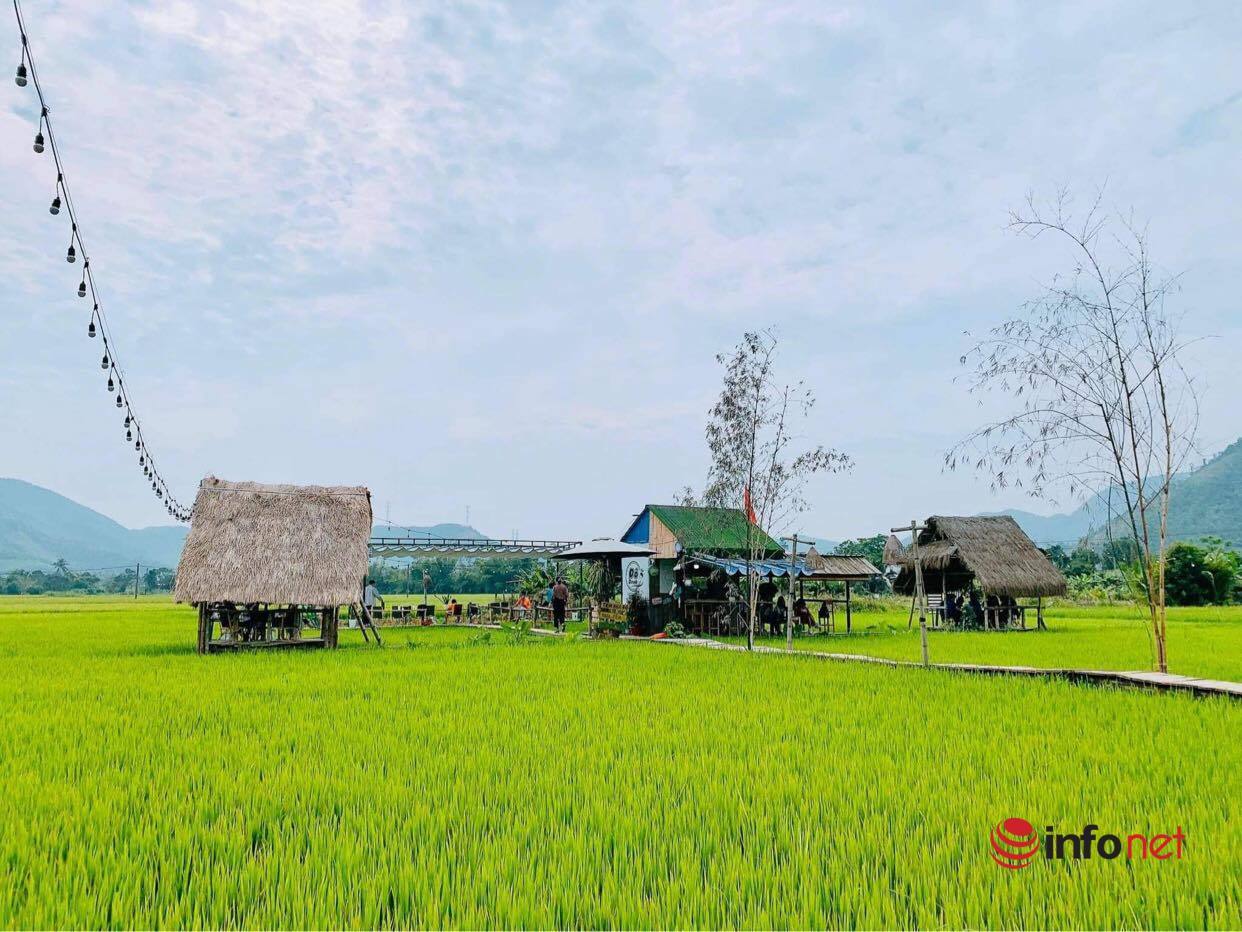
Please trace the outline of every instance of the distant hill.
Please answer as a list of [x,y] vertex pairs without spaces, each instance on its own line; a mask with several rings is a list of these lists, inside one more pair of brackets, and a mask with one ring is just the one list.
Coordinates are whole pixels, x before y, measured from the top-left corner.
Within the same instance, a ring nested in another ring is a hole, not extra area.
[[[182,526],[159,526],[132,530],[109,518],[58,493],[18,479],[0,478],[0,573],[15,569],[50,569],[55,560],[64,558],[74,570],[118,569],[140,563],[146,566],[176,567],[188,530]],[[478,539],[486,536],[475,528],[457,523],[442,523],[429,526],[397,527],[380,523],[375,526],[374,533],[395,536],[417,536]]]
[[[1242,547],[1242,438],[1202,466],[1178,479],[1174,485],[1170,515],[1170,538],[1174,540],[1191,540],[1206,536],[1217,536]],[[1108,509],[1103,499],[1098,496],[1072,512],[1047,516],[1013,509],[998,513],[1011,515],[1036,543],[1046,547],[1058,543],[1068,547],[1088,535],[1102,532]],[[1123,506],[1113,502],[1113,513]]]
[[76,570],[128,567],[138,562],[149,566],[176,567],[187,530],[183,527],[169,525],[132,530],[95,511],[47,489],[17,479],[0,478],[0,571],[15,569],[49,569],[54,561],[63,558]]

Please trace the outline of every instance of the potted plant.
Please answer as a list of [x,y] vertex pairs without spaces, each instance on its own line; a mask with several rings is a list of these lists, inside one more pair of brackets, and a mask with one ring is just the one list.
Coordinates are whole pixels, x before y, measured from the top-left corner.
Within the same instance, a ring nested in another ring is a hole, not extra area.
[[647,601],[638,593],[632,593],[627,603],[626,612],[630,636],[642,636],[648,613]]

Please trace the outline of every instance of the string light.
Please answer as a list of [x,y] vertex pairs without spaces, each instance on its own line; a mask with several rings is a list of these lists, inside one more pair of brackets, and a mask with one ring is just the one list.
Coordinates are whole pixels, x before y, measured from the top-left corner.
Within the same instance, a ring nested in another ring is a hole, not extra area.
[[193,508],[185,508],[168,491],[167,484],[157,470],[144,442],[140,424],[134,414],[122,377],[106,317],[99,303],[97,288],[85,243],[82,238],[72,196],[63,172],[63,163],[50,117],[50,111],[40,80],[35,60],[31,54],[25,22],[20,0],[13,0],[13,7],[21,41],[21,56],[15,77],[16,86],[24,87],[31,83],[38,97],[39,117],[32,150],[38,154],[50,149],[56,170],[55,191],[48,209],[51,216],[58,216],[63,209],[68,215],[71,228],[65,259],[70,264],[75,263],[80,249],[83,260],[82,274],[77,291],[79,297],[93,296],[93,304],[87,330],[88,338],[103,337],[104,349],[100,368],[108,372],[107,387],[110,395],[115,392],[115,404],[118,409],[126,409],[125,423],[126,441],[134,444],[144,476],[151,481],[153,490],[170,515],[182,521],[190,520]]

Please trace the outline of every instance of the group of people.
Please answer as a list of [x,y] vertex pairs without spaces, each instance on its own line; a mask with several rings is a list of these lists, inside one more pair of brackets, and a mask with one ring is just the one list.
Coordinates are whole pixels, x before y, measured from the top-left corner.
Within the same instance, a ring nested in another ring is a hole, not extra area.
[[993,621],[997,627],[1004,627],[1021,616],[1021,610],[1012,596],[1002,596],[988,595],[985,602],[978,589],[971,588],[966,596],[956,593],[948,593],[945,597],[942,611],[945,623],[949,626],[960,626],[967,622],[966,614],[968,609],[972,617],[969,621],[976,626],[984,626],[989,619]]
[[[563,577],[559,577],[544,589],[542,605],[551,607],[554,629],[562,633],[565,629],[567,607],[570,597],[569,589]],[[521,593],[515,601],[514,606],[520,617],[527,617],[534,611],[535,605],[529,594]]]

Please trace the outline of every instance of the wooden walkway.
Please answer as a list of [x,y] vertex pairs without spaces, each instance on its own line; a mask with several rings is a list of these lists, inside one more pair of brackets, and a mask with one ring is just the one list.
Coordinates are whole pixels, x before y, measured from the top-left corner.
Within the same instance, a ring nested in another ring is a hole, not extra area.
[[[979,674],[1056,678],[1085,683],[1099,683],[1171,691],[1183,691],[1202,696],[1213,695],[1242,699],[1242,683],[1144,671],[1110,671],[951,663],[931,663],[932,669]],[[923,668],[920,662],[879,658],[866,655],[790,649],[756,645],[754,653],[781,654],[842,662],[866,663],[894,667]],[[721,650],[747,652],[746,647],[703,638],[674,639],[668,638],[650,642]]]

